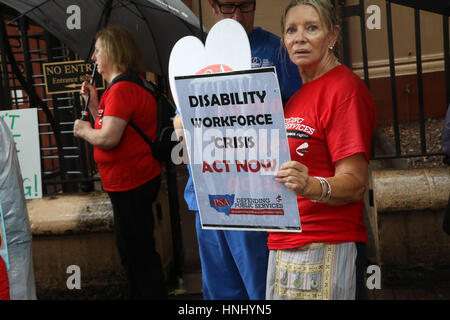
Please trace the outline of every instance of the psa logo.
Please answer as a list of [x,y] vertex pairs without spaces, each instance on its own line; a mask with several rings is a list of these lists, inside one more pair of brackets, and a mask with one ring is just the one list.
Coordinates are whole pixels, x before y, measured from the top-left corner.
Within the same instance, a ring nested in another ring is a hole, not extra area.
[[231,203],[230,200],[229,200],[225,198],[218,198],[211,200],[211,204],[216,207],[225,207],[230,206]]
[[282,200],[282,199],[281,195],[278,195],[276,198],[276,200],[279,204]]
[[211,195],[207,196],[209,197],[210,206],[218,212],[223,213],[227,214],[228,216],[231,209],[231,208],[234,203],[235,195]]

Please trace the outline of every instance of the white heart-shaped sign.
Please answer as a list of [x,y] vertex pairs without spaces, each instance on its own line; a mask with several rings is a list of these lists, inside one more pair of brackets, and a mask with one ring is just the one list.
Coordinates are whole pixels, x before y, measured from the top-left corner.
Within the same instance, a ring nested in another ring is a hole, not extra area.
[[208,34],[205,45],[197,38],[192,36],[188,36],[181,39],[175,44],[171,52],[169,63],[169,81],[172,93],[175,103],[178,108],[178,98],[175,86],[175,77],[207,73],[222,72],[251,69],[251,50],[247,35],[244,28],[236,21],[232,19],[225,19],[220,21],[213,26]]

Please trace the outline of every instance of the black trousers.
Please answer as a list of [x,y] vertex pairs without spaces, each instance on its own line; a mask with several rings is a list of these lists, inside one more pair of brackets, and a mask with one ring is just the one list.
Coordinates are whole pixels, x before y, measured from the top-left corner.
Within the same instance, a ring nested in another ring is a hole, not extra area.
[[123,266],[128,280],[131,299],[167,299],[167,294],[162,267],[161,259],[155,248],[154,229],[154,221],[152,205],[156,198],[161,184],[160,176],[148,182],[133,190],[120,192],[108,192],[113,208],[115,227],[116,242],[121,260]]

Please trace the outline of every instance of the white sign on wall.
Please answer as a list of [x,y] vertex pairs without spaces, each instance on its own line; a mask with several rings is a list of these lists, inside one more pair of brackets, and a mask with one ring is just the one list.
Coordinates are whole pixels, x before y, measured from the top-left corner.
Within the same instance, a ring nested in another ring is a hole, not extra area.
[[0,116],[8,126],[13,135],[15,143],[22,174],[25,198],[28,199],[42,198],[41,164],[40,159],[40,151],[37,109],[35,108],[31,108],[29,109],[24,109],[6,110],[0,111]]

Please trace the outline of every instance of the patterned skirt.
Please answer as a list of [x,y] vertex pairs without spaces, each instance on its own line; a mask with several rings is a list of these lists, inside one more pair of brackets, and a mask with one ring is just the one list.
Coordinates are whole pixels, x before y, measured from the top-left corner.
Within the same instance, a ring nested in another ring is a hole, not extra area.
[[357,253],[355,243],[349,242],[347,243],[334,244],[322,243],[312,243],[299,248],[278,250],[270,250],[267,279],[266,300],[346,300],[355,299],[356,277],[355,261]]

